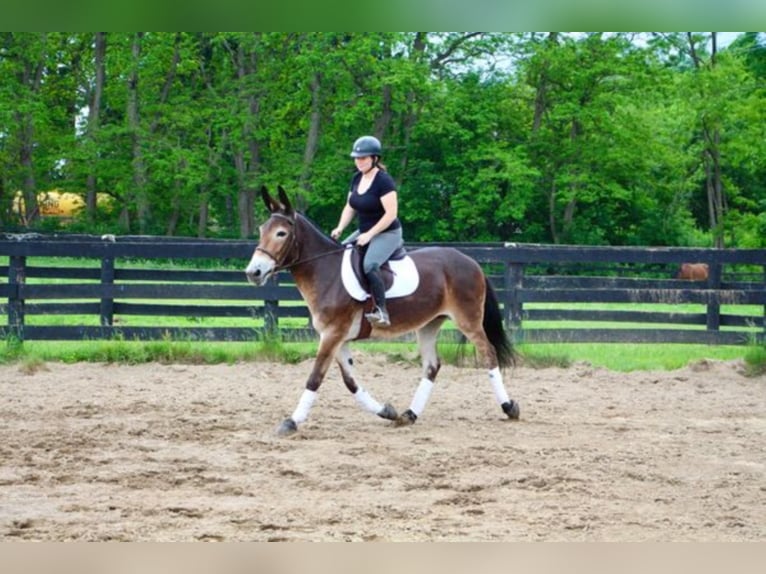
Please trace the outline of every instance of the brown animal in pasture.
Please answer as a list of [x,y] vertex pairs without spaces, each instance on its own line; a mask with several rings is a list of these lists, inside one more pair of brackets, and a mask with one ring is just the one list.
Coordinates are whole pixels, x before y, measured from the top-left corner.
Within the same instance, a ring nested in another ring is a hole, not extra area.
[[703,281],[708,279],[709,269],[708,265],[703,263],[682,263],[678,274],[676,275],[676,279],[681,279],[699,281]]

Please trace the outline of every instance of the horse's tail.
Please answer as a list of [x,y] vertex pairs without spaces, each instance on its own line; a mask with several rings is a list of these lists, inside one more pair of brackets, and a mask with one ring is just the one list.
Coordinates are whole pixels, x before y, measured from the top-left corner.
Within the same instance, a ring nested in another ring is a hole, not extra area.
[[515,363],[516,354],[511,341],[508,337],[503,325],[503,319],[495,292],[488,278],[485,277],[486,292],[484,308],[483,325],[484,331],[495,350],[500,368],[511,366]]

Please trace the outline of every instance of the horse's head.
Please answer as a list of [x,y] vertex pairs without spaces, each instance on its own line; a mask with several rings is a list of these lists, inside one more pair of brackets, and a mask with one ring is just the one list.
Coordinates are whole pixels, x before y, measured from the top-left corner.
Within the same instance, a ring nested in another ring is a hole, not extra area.
[[278,192],[278,199],[271,197],[264,185],[260,191],[265,204],[271,215],[259,228],[259,242],[245,271],[248,281],[255,285],[262,285],[276,272],[282,267],[287,265],[296,257],[295,250],[296,246],[295,235],[295,212],[287,195],[283,188],[279,185]]

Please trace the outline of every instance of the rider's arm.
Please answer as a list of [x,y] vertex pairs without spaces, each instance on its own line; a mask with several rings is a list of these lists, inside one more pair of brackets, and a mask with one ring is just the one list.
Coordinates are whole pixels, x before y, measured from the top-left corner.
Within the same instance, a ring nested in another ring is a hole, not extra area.
[[356,212],[350,205],[347,201],[343,209],[340,217],[339,222],[335,229],[332,230],[331,235],[334,239],[338,239],[338,238],[346,227],[350,224],[354,217]]
[[390,191],[381,197],[381,202],[384,209],[384,214],[372,228],[367,233],[372,237],[386,230],[394,221],[398,215],[398,199],[396,191]]

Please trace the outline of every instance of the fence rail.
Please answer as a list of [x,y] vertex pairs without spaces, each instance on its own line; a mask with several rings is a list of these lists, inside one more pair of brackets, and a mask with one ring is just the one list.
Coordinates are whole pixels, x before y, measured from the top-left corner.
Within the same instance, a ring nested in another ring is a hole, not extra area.
[[[316,336],[309,322],[309,313],[289,275],[282,273],[265,286],[256,288],[247,284],[242,270],[254,247],[254,241],[177,239],[127,236],[18,235],[0,234],[0,312],[7,320],[0,324],[0,336],[23,340],[164,339],[219,341],[249,341],[279,334],[284,340],[313,340]],[[766,250],[566,246],[519,244],[450,244],[482,263],[498,293],[507,327],[516,342],[603,342],[741,344],[766,341]],[[683,262],[708,263],[710,271],[707,281],[674,280],[673,271]],[[446,328],[442,337],[454,340],[460,335]],[[411,244],[409,250],[426,244]]]

